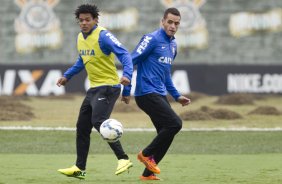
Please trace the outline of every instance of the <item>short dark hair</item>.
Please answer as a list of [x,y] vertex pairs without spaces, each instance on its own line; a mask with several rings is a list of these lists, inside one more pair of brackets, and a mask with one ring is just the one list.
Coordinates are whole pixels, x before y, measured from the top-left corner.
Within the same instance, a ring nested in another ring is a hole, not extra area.
[[75,15],[76,19],[79,19],[79,16],[80,14],[89,13],[91,14],[93,19],[96,18],[98,18],[99,14],[99,10],[97,6],[95,5],[87,4],[83,4],[79,6],[75,11]]
[[173,7],[171,8],[166,9],[164,13],[163,18],[166,19],[168,14],[170,13],[177,16],[181,17],[179,10],[176,8]]

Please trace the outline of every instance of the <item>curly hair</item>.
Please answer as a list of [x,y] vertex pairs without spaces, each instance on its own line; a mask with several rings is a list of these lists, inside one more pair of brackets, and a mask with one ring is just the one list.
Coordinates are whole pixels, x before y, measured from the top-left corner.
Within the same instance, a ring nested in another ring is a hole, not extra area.
[[98,18],[99,14],[99,10],[97,6],[95,5],[87,4],[83,4],[81,5],[76,9],[75,14],[76,19],[79,19],[79,15],[82,14],[88,13],[91,14],[93,19],[96,18]]

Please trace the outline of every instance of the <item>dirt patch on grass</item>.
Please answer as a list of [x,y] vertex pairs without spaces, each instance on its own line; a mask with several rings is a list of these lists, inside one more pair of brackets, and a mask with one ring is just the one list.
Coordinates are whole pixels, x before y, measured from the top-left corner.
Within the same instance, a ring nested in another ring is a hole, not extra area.
[[212,117],[207,113],[200,110],[195,110],[193,111],[185,112],[180,114],[180,118],[183,120],[196,120],[194,121],[201,120],[211,120],[214,118]]
[[220,96],[216,102],[217,104],[232,105],[250,105],[254,104],[254,99],[255,99],[259,98],[251,94],[227,94],[229,95],[224,95]]
[[29,100],[29,98],[27,97],[15,97],[1,96],[0,99],[0,121],[13,121],[30,120],[35,117],[34,116],[31,107],[28,106],[22,103],[21,100]]
[[268,106],[261,106],[259,107],[258,107],[252,111],[248,113],[248,114],[252,115],[250,114],[266,115],[282,115],[282,112],[277,109],[276,107]]
[[190,111],[186,112],[180,114],[181,119],[184,120],[203,120],[220,119],[228,120],[237,119],[241,119],[242,117],[241,115],[236,112],[225,109],[213,109],[206,106],[203,106],[199,109],[194,111]]
[[213,118],[218,119],[230,120],[235,119],[241,119],[242,117],[241,115],[236,112],[225,109],[219,109],[215,110],[209,113]]

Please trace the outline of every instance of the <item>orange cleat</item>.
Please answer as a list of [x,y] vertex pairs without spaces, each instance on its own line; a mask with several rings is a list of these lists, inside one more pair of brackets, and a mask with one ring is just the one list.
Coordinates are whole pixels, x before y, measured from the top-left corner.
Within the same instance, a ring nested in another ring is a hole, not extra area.
[[147,180],[162,180],[154,174],[151,175],[146,177],[144,176],[140,176],[140,180],[144,181]]
[[137,159],[145,165],[147,169],[154,173],[159,174],[160,174],[160,170],[155,161],[153,158],[154,157],[145,157],[142,153],[142,151],[140,151],[137,157]]

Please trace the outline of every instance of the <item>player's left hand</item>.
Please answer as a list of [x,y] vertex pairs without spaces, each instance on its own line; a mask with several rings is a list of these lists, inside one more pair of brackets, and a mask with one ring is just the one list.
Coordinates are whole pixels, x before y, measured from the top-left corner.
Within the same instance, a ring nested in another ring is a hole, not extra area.
[[184,96],[180,96],[177,101],[181,104],[183,105],[181,106],[185,106],[190,104],[191,102],[192,101],[188,98]]
[[130,84],[130,81],[127,77],[123,76],[122,78],[121,76],[120,83],[125,86],[126,86]]
[[125,103],[125,104],[129,104],[130,100],[130,96],[122,96],[121,99],[121,101]]

